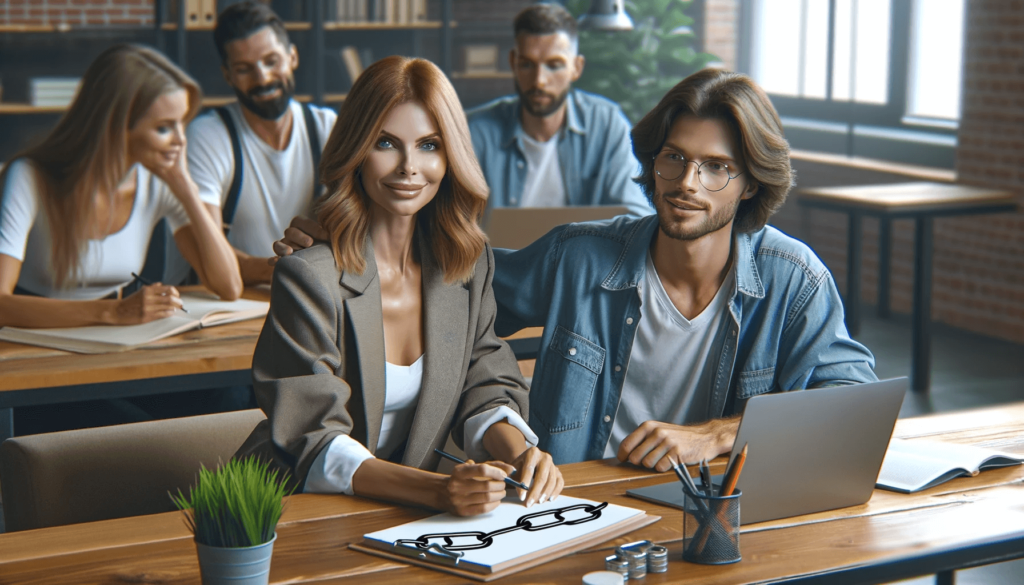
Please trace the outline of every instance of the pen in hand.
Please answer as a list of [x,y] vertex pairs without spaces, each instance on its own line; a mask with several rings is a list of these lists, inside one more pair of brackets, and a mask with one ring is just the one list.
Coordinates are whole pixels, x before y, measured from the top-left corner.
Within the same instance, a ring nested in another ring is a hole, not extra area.
[[[131,276],[140,282],[144,285],[148,286],[154,284],[153,282],[139,275],[134,272],[131,272]],[[182,306],[179,307],[179,309],[186,313],[190,312]]]
[[[463,464],[467,462],[440,449],[434,449],[435,452],[444,457],[458,464]],[[505,484],[528,491],[529,491],[530,487],[509,477],[504,477]]]

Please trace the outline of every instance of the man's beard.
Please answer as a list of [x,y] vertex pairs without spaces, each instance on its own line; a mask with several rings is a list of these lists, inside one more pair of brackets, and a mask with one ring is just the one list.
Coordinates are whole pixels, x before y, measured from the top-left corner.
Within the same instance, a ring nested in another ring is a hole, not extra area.
[[[547,117],[553,114],[560,108],[567,98],[569,89],[568,88],[560,94],[556,95],[537,89],[531,90],[524,93],[519,85],[518,80],[514,80],[515,88],[521,103],[526,112],[535,117]],[[552,99],[547,107],[539,108],[534,107],[528,98],[530,96],[548,96]]]
[[721,229],[729,225],[735,218],[741,199],[737,198],[731,205],[727,205],[716,210],[709,215],[705,215],[702,221],[692,226],[687,226],[671,218],[671,206],[666,200],[666,196],[674,195],[676,199],[688,199],[679,192],[675,192],[659,193],[654,197],[654,205],[658,215],[660,229],[667,236],[677,240],[691,241],[696,240]]
[[[293,78],[289,77],[283,82],[275,82],[262,86],[257,86],[244,93],[235,88],[233,88],[240,103],[247,109],[261,118],[268,120],[275,120],[281,117],[287,110],[295,89],[295,83]],[[270,100],[256,100],[255,96],[263,92],[269,92],[275,89],[281,89],[280,96]]]

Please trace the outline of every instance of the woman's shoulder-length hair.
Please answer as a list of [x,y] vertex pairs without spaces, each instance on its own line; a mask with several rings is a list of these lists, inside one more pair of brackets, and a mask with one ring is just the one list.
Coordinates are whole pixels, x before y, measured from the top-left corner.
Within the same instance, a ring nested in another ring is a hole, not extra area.
[[745,169],[758,188],[754,196],[740,202],[734,225],[738,232],[754,232],[763,228],[771,216],[782,207],[794,182],[794,172],[791,167],[789,149],[779,117],[766,93],[746,75],[715,69],[704,69],[688,77],[672,88],[662,99],[631,131],[634,153],[641,166],[639,175],[634,180],[651,200],[655,196],[654,158],[661,150],[676,119],[685,114],[707,119],[720,119],[726,122],[737,139]]
[[378,139],[386,117],[397,105],[412,101],[420,102],[435,120],[447,158],[447,172],[434,199],[419,212],[417,222],[448,282],[467,282],[473,275],[474,267],[486,244],[486,238],[477,223],[485,208],[489,191],[473,149],[466,119],[456,92],[442,71],[428,60],[391,56],[375,62],[360,75],[348,94],[323,152],[319,176],[327,191],[317,209],[317,218],[330,234],[335,261],[340,269],[361,273],[367,268],[363,248],[369,226],[370,206],[359,179],[359,171]]
[[87,68],[74,100],[51,132],[39,143],[17,154],[11,161],[21,158],[30,162],[39,178],[40,197],[51,227],[53,272],[57,286],[70,286],[79,276],[80,262],[94,218],[94,197],[98,192],[113,197],[116,188],[128,171],[128,133],[161,95],[183,89],[188,93],[189,108],[183,122],[187,124],[201,108],[202,91],[195,81],[155,49],[133,44],[117,44],[102,52]]

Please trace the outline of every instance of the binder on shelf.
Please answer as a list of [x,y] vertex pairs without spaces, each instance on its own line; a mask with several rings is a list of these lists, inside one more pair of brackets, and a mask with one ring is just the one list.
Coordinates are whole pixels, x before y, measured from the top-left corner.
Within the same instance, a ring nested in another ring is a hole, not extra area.
[[202,24],[201,14],[203,9],[203,0],[185,0],[186,22],[186,28],[199,28]]
[[466,74],[483,73],[493,73],[497,71],[498,59],[498,47],[495,43],[485,45],[464,45],[465,67]]
[[199,0],[199,13],[200,25],[204,27],[211,27],[216,24],[217,12],[217,0]]

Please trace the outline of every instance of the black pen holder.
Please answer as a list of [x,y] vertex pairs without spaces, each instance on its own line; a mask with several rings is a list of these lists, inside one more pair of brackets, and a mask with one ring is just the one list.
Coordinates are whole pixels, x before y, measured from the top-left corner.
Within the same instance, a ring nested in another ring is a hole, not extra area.
[[693,496],[684,490],[683,547],[683,559],[689,562],[701,564],[726,564],[738,562],[741,558],[739,543],[740,531],[740,501],[741,491],[737,489],[732,495],[719,497]]

